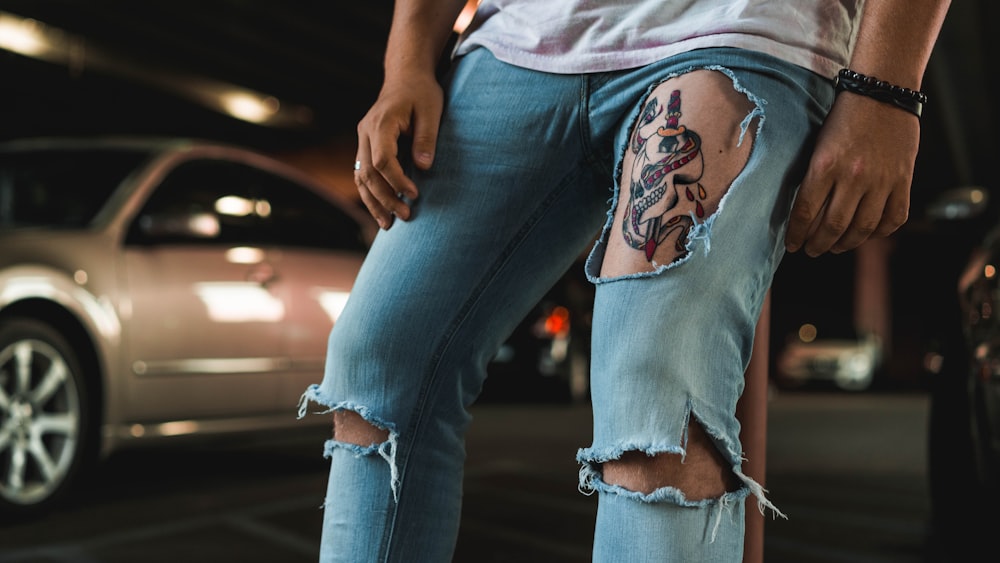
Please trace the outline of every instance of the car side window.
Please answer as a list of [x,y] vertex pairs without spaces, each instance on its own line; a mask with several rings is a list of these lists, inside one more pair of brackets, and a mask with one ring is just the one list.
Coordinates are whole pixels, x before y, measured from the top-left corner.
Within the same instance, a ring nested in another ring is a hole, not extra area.
[[269,237],[280,246],[358,252],[364,252],[366,248],[363,240],[362,227],[355,219],[343,211],[335,204],[304,186],[282,177],[254,169],[254,184],[259,197],[269,206],[269,214],[261,217],[269,232]]
[[[101,149],[83,150],[54,148],[43,150],[0,152],[0,227],[41,226],[52,228],[81,228],[93,221],[123,180],[147,158],[147,153],[137,150],[107,150]],[[80,197],[81,191],[85,191],[88,197]]]
[[245,166],[230,161],[202,159],[184,162],[169,172],[155,189],[130,227],[125,244],[194,244],[263,245],[268,243],[261,221],[262,206],[255,193]]

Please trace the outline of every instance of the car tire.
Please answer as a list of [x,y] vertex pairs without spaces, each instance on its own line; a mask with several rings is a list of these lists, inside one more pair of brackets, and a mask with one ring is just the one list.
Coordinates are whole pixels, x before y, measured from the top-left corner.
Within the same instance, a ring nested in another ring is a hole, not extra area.
[[0,518],[26,518],[44,514],[61,501],[90,465],[93,439],[91,409],[84,375],[77,353],[64,336],[50,325],[33,319],[19,317],[0,320]]

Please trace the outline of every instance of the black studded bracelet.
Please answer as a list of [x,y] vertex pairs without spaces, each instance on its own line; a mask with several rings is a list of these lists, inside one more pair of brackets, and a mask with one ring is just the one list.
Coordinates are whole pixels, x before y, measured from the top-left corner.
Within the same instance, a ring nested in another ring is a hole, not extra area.
[[836,91],[845,91],[869,97],[884,103],[890,104],[914,114],[919,118],[922,112],[923,106],[927,101],[927,96],[922,92],[900,87],[846,68],[840,70],[834,81]]

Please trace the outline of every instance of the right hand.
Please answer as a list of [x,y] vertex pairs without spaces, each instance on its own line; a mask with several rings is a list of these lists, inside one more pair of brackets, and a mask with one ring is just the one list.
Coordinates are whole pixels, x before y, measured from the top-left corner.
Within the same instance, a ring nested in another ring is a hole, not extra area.
[[415,166],[423,170],[429,169],[433,162],[443,103],[443,90],[433,74],[417,72],[387,77],[377,99],[357,126],[358,146],[356,157],[360,168],[354,172],[354,179],[363,203],[382,229],[388,229],[396,217],[404,221],[409,219],[411,211],[409,204],[402,197],[412,201],[418,197],[417,185],[405,174],[398,154],[400,137],[405,135],[412,138],[411,157]]

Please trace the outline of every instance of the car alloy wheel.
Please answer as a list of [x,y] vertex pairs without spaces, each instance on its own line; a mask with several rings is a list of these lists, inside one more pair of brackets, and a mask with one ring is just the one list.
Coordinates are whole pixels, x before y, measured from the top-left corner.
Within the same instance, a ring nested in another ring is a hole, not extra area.
[[32,320],[19,318],[0,322],[0,514],[24,514],[44,510],[66,490],[83,465],[84,429],[86,406],[83,396],[80,368],[72,349],[62,336],[48,325]]

